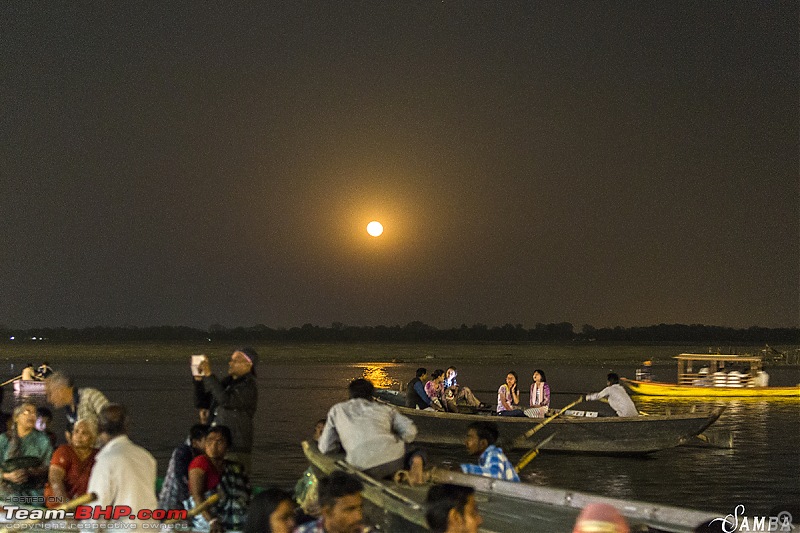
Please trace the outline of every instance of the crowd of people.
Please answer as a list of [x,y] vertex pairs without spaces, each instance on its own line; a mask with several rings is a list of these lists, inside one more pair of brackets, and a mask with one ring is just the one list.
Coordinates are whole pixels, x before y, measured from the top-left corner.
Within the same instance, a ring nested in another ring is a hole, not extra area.
[[[18,502],[57,507],[85,493],[95,493],[98,506],[128,506],[131,510],[178,509],[198,511],[190,518],[192,528],[218,533],[233,529],[247,532],[354,533],[364,531],[360,477],[340,471],[316,480],[312,498],[272,487],[253,496],[249,479],[254,435],[253,419],[259,399],[256,378],[257,352],[251,348],[239,348],[230,355],[228,375],[221,379],[214,375],[207,359],[198,364],[194,377],[194,396],[200,422],[191,426],[186,439],[172,453],[160,492],[156,496],[156,461],[151,454],[128,437],[128,413],[123,405],[112,403],[99,389],[78,386],[66,373],[52,371],[45,362],[46,401],[65,416],[64,444],[56,446],[58,439],[49,426],[53,416],[51,409],[24,402],[15,407],[6,432],[0,435],[3,492]],[[387,405],[374,401],[374,385],[361,377],[349,383],[349,399],[332,406],[325,417],[316,423],[314,437],[322,453],[343,453],[346,461],[369,477],[423,485],[428,478],[426,451],[414,444],[417,430],[413,421]],[[407,387],[408,406],[447,412],[496,410],[496,415],[542,418],[548,415],[551,393],[544,371],[538,368],[531,376],[529,407],[521,407],[517,373],[511,370],[498,390],[496,408],[479,400],[470,388],[458,384],[456,367],[429,372],[420,367]],[[426,518],[433,532],[476,532],[482,520],[471,488],[437,483],[428,493]],[[469,424],[464,437],[465,450],[478,461],[459,465],[463,472],[518,483],[519,475],[498,444],[499,426],[489,419]],[[606,398],[620,416],[636,416],[635,408],[614,374],[608,374],[608,387],[586,399]],[[223,495],[214,505],[207,505],[214,493]]]
[[[425,367],[418,368],[414,378],[409,381],[406,388],[406,406],[410,408],[426,409],[444,412],[478,412],[491,410],[491,406],[480,401],[468,387],[461,386],[456,382],[457,368],[450,366],[446,371],[437,368],[430,375]],[[521,402],[518,373],[512,370],[508,372],[504,383],[498,388],[496,405],[491,413],[501,416],[539,418],[545,418],[550,412],[551,391],[544,370],[538,368],[532,373],[529,394],[529,404],[526,408]],[[609,373],[607,377],[607,387],[597,393],[586,393],[581,399],[587,401],[606,399],[618,416],[625,417],[638,416],[638,411],[625,390],[619,383],[619,376],[615,373]]]

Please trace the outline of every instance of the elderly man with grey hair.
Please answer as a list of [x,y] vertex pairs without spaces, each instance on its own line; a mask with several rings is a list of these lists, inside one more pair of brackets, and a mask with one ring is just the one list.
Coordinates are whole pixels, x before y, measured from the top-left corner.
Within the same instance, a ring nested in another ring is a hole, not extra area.
[[88,419],[97,424],[99,419],[99,413],[109,402],[105,395],[97,389],[86,387],[76,388],[74,382],[70,376],[60,372],[55,372],[45,380],[47,401],[56,409],[64,408],[67,419],[66,439],[69,443],[73,425],[79,419]]

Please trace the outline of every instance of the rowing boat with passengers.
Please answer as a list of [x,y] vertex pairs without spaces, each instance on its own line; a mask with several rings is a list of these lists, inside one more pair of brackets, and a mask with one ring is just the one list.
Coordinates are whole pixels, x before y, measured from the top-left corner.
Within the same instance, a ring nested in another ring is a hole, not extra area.
[[724,409],[719,408],[707,413],[696,413],[676,415],[653,415],[628,418],[598,416],[594,417],[580,416],[586,411],[566,411],[537,430],[535,440],[523,436],[544,420],[524,417],[509,417],[491,416],[487,413],[465,414],[413,409],[401,405],[405,393],[383,389],[375,391],[378,400],[391,404],[396,410],[412,419],[418,430],[416,441],[424,443],[461,446],[469,424],[476,421],[491,421],[497,424],[500,434],[499,445],[504,449],[529,449],[536,444],[541,451],[617,455],[644,455],[691,442],[713,424],[719,417]]
[[696,526],[707,523],[721,514],[606,497],[585,493],[469,475],[447,470],[432,469],[430,483],[417,488],[387,480],[376,480],[355,469],[340,457],[320,453],[314,442],[305,441],[302,446],[306,457],[319,474],[327,475],[338,469],[358,476],[364,485],[363,495],[367,504],[365,511],[368,520],[393,533],[427,531],[424,502],[431,483],[452,483],[474,487],[476,491],[476,501],[483,520],[480,532],[543,531],[550,533],[569,533],[581,509],[592,503],[604,503],[614,506],[629,522],[633,531],[682,533],[694,531]]
[[768,377],[763,368],[763,357],[758,355],[712,354],[698,354],[684,353],[675,357],[677,364],[677,383],[668,383],[623,379],[622,383],[632,394],[658,397],[681,398],[697,397],[734,398],[788,399],[800,400],[800,385],[781,387],[771,387],[767,385]]

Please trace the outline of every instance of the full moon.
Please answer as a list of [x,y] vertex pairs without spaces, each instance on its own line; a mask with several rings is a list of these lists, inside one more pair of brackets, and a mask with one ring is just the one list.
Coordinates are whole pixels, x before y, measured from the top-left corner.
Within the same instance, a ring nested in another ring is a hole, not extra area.
[[371,221],[367,226],[367,230],[368,234],[374,237],[380,236],[383,232],[383,227],[381,223],[377,221]]

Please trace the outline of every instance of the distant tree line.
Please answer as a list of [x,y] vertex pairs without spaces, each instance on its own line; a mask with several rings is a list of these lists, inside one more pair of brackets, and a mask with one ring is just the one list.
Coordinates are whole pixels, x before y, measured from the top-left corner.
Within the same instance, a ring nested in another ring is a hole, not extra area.
[[229,328],[215,323],[206,330],[180,326],[132,327],[44,328],[16,329],[0,326],[1,339],[7,342],[13,338],[17,341],[39,339],[57,342],[196,341],[230,341],[253,342],[257,341],[314,342],[548,342],[556,343],[617,342],[643,343],[658,342],[732,344],[800,344],[800,328],[774,328],[752,327],[743,329],[697,324],[664,324],[642,327],[629,327],[597,328],[584,324],[579,332],[568,322],[544,324],[538,323],[532,328],[525,328],[522,324],[493,326],[478,323],[471,326],[464,324],[457,328],[439,329],[416,320],[403,326],[349,326],[336,321],[328,327],[306,324],[300,327],[273,328],[263,325]]

